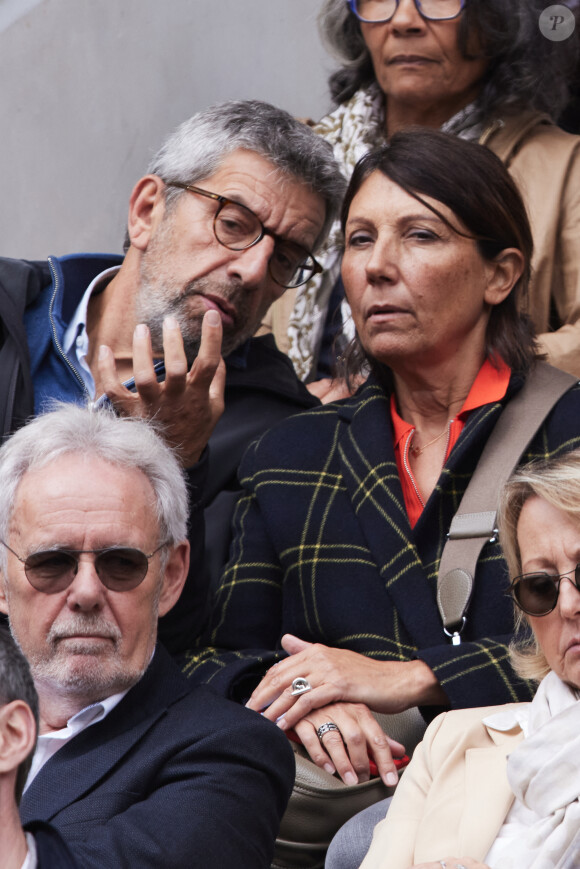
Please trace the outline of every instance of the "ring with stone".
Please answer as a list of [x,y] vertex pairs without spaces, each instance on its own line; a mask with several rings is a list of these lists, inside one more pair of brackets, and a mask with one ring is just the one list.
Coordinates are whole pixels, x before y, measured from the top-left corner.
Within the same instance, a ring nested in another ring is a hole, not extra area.
[[322,737],[327,733],[332,731],[336,731],[340,733],[339,727],[333,722],[326,722],[320,726],[317,730],[317,735],[320,741],[322,741]]
[[439,862],[442,868],[443,869],[447,869],[447,865],[445,861],[444,860],[440,860]]
[[298,677],[293,680],[291,685],[292,689],[291,694],[293,696],[297,696],[312,690],[312,686],[311,685],[306,678]]

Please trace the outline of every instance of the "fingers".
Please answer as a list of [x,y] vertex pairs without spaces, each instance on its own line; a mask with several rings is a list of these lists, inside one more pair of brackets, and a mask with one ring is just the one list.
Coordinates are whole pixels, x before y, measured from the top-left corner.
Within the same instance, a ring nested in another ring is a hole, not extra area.
[[290,655],[298,654],[312,646],[313,645],[291,634],[286,634],[282,636],[281,644],[283,649]]
[[326,378],[307,384],[307,389],[324,404],[341,399],[350,397],[359,385],[358,383],[354,384],[352,389],[349,388],[345,380],[339,378],[333,379],[329,378]]
[[175,317],[165,317],[163,324],[163,345],[165,372],[165,392],[168,398],[172,398],[182,393],[185,389],[188,366],[180,327]]
[[153,354],[149,329],[145,324],[138,324],[134,329],[132,350],[133,356],[133,375],[138,395],[145,403],[150,404],[154,403],[159,395],[160,385],[157,381],[154,366]]
[[126,412],[128,407],[135,399],[135,395],[126,388],[121,381],[117,373],[115,358],[111,348],[106,345],[100,345],[97,363],[98,375],[103,393],[107,395],[114,407],[121,413]]
[[[317,729],[314,722],[304,720],[296,726],[296,731],[313,762],[331,774],[337,772],[345,783],[350,785],[358,783],[358,778],[354,768],[350,761],[340,734],[335,732],[327,734],[324,742],[318,738]],[[325,717],[321,716],[318,725],[325,723]]]
[[278,726],[284,730],[293,728],[298,722],[312,711],[336,702],[341,699],[335,686],[326,683],[299,696],[292,695],[292,688],[287,688],[263,713],[269,720],[277,722]]
[[[367,708],[362,704],[338,703],[322,708],[304,718],[295,725],[295,729],[313,761],[329,771],[329,764],[333,767],[347,785],[369,780],[370,774],[369,755],[375,761],[381,779],[388,786],[395,786],[398,781],[398,774],[393,761],[393,753],[397,756],[404,754],[404,746],[386,736]],[[319,728],[326,724],[336,725],[326,729],[318,736]]]
[[208,310],[204,315],[202,323],[201,341],[198,354],[192,366],[188,379],[201,387],[210,388],[222,359],[221,354],[222,336],[223,332],[221,316],[214,310]]
[[396,786],[399,778],[397,769],[393,761],[393,757],[402,757],[405,752],[404,746],[396,741],[387,736],[374,719],[377,729],[373,729],[367,736],[369,751],[376,764],[379,775],[384,783],[390,787]]

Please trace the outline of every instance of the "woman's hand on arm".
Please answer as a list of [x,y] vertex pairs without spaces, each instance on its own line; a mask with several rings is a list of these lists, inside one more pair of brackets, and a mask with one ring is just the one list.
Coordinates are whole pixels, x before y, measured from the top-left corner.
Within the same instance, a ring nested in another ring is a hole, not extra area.
[[[370,780],[369,755],[375,761],[380,777],[387,786],[395,786],[399,778],[392,756],[401,757],[405,750],[403,745],[389,738],[364,704],[338,703],[318,709],[303,718],[294,729],[314,763],[332,774],[336,771],[345,783],[350,785]],[[317,732],[321,725],[333,723],[338,729],[330,729],[319,737]]]
[[[277,721],[285,729],[295,727],[298,722],[313,710],[337,702],[362,703],[374,711],[393,714],[420,704],[431,705],[447,705],[447,697],[430,668],[423,661],[393,662],[382,662],[352,651],[332,648],[319,644],[308,643],[287,633],[282,639],[282,647],[291,655],[270,669],[253,693],[248,703],[248,707],[261,712],[272,721]],[[299,677],[306,679],[313,688],[301,694],[292,694],[292,681]]]

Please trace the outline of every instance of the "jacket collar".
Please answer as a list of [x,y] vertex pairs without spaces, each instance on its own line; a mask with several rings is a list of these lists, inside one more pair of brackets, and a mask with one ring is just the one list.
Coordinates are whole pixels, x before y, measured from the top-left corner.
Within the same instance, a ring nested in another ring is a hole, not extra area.
[[158,646],[145,674],[103,721],[89,727],[76,736],[47,761],[23,796],[20,811],[23,823],[36,819],[49,821],[65,807],[81,799],[86,792],[93,789],[104,776],[133,748],[136,743],[165,713],[167,708],[187,694],[191,688],[162,646]]
[[[458,854],[468,853],[475,858],[483,860],[496,837],[514,801],[514,797],[507,778],[506,758],[523,739],[523,734],[519,726],[505,733],[486,727],[487,732],[494,745],[489,747],[468,749],[466,753],[465,768],[465,808],[458,831]],[[487,821],[482,825],[482,818]]]
[[[434,496],[429,499],[414,529],[410,528],[393,450],[389,406],[390,396],[372,375],[353,397],[339,406],[338,415],[345,423],[340,434],[339,452],[344,481],[367,544],[379,568],[385,587],[409,634],[419,649],[441,644],[442,626],[435,599],[437,563],[424,564],[416,541],[431,541],[434,534],[439,536],[441,491],[449,490],[451,476],[469,477],[475,466],[475,461],[501,413],[504,404],[521,388],[522,380],[513,374],[503,401],[482,406],[471,413],[461,435],[445,465]],[[404,582],[396,581],[404,573]]]

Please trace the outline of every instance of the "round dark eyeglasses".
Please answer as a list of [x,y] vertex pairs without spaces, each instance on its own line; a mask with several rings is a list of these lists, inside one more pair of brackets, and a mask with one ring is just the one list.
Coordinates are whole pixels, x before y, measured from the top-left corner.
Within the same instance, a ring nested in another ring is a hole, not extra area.
[[515,577],[506,593],[511,596],[516,605],[525,613],[532,616],[542,616],[547,615],[555,609],[558,599],[561,581],[567,578],[580,592],[580,563],[571,572],[560,575],[554,575],[543,572],[525,574]]
[[22,559],[5,541],[0,541],[24,566],[25,574],[30,584],[37,590],[46,594],[54,594],[64,590],[70,586],[78,572],[79,562],[78,556],[82,554],[94,554],[94,568],[101,582],[107,589],[114,591],[126,591],[134,589],[144,580],[149,568],[149,560],[167,544],[161,544],[151,554],[147,554],[136,548],[122,546],[91,550],[55,549],[35,552]]
[[235,251],[241,251],[256,245],[267,235],[274,239],[274,251],[268,262],[269,275],[276,283],[286,289],[295,288],[307,282],[315,274],[322,272],[322,268],[310,252],[300,245],[283,239],[265,227],[254,212],[245,206],[220,195],[192,185],[176,181],[165,183],[169,187],[175,187],[213,200],[219,204],[213,220],[213,229],[215,237],[222,246]]
[[[361,21],[369,23],[385,23],[392,19],[399,5],[399,0],[347,0],[349,7],[355,16]],[[449,20],[458,17],[464,8],[466,0],[413,0],[417,10],[422,17],[429,20]]]

